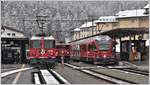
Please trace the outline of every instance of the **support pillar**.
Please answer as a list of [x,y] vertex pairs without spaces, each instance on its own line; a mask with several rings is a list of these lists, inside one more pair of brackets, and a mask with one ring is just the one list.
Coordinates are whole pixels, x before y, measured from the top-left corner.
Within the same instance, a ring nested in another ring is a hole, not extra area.
[[132,49],[131,42],[132,44],[131,37],[129,34],[129,46],[128,44],[129,48],[129,53],[128,51],[129,55],[129,61],[132,61],[133,60],[132,55]]
[[114,46],[113,44],[114,50],[113,48],[114,54],[115,59],[116,57],[116,39],[117,38],[113,37],[114,41]]
[[20,60],[21,62],[19,63],[26,63],[26,56],[25,45],[25,41],[20,41],[21,48],[20,55]]
[[122,56],[122,47],[121,36],[119,37],[120,47],[120,60]]

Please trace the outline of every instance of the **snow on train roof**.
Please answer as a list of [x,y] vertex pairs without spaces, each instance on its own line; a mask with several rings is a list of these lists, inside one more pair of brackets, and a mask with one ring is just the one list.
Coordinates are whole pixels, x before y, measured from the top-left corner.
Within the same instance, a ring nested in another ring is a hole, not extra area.
[[[42,37],[38,36],[33,36],[32,35],[31,40],[41,40]],[[43,38],[46,40],[54,40],[54,37],[52,36],[47,36]]]
[[94,40],[102,41],[105,40],[110,40],[112,39],[108,36],[104,35],[99,35],[101,36],[96,36],[86,39],[85,39],[78,41],[70,43],[72,44],[81,44],[90,42]]

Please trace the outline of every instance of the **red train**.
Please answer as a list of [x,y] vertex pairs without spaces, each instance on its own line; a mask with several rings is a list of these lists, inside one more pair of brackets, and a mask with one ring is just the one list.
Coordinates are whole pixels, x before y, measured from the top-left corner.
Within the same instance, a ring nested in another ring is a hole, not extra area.
[[58,54],[57,55],[57,61],[60,62],[61,62],[61,58],[63,57],[64,58],[64,62],[69,62],[71,53],[70,54],[71,49],[71,45],[63,43],[57,43],[56,46]]
[[45,65],[49,67],[54,67],[55,65],[57,53],[55,46],[55,40],[53,36],[45,36],[41,35],[43,36],[35,36],[31,37],[30,42],[29,54],[27,55],[29,55],[28,58],[31,65]]
[[95,64],[117,64],[117,59],[114,57],[113,52],[113,43],[112,39],[108,36],[104,35],[100,35],[102,36],[98,36],[91,38],[85,39],[77,41],[71,43],[72,47],[71,52],[71,59],[75,59],[78,60],[91,62]]

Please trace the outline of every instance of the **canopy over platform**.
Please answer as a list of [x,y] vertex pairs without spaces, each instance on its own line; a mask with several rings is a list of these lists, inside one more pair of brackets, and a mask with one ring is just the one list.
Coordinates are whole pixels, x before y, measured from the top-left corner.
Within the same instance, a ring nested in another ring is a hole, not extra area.
[[147,33],[148,34],[149,33],[149,29],[147,28],[119,28],[115,29],[107,31],[100,33],[102,35],[107,35],[111,37],[119,38],[120,37],[124,37],[136,35]]

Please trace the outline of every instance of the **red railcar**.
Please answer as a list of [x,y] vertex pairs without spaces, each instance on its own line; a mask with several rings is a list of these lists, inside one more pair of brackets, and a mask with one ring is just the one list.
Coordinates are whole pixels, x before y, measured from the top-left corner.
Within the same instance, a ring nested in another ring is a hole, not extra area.
[[58,54],[57,53],[57,58],[58,62],[60,62],[62,57],[63,57],[65,62],[68,62],[70,59],[70,53],[71,45],[63,43],[57,43],[56,46]]
[[81,40],[77,42],[71,43],[72,45],[72,51],[71,58],[73,59],[77,59],[79,60],[91,62],[95,64],[116,64],[117,62],[117,61],[113,54],[114,54],[113,51],[113,43],[112,39],[109,36],[103,35],[99,36],[97,36],[92,38],[84,39],[86,40]]
[[29,54],[28,58],[31,65],[38,65],[36,66],[41,65],[43,65],[52,66],[52,68],[55,64],[57,52],[56,51],[55,44],[55,40],[53,36],[33,36],[32,38],[31,36],[30,43]]

